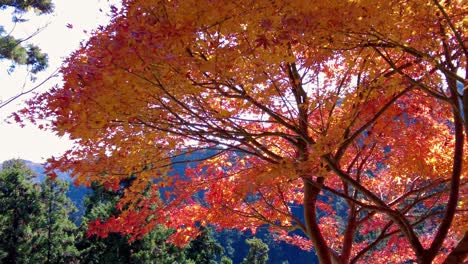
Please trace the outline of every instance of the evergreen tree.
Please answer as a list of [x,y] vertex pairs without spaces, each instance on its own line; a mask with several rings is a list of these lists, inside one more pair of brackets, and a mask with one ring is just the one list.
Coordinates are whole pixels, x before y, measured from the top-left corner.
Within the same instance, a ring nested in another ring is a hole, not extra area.
[[71,214],[75,212],[76,208],[71,201],[66,195],[68,188],[68,183],[60,180],[47,178],[41,185],[41,213],[36,231],[37,240],[35,241],[39,248],[35,260],[38,263],[68,263],[77,258],[78,252],[75,246],[75,233],[77,229],[75,225],[70,219]]
[[113,233],[105,238],[99,238],[95,236],[87,237],[87,227],[89,223],[98,219],[106,219],[112,215],[116,214],[115,205],[119,197],[119,194],[108,190],[101,186],[94,184],[91,187],[92,191],[85,199],[85,212],[79,230],[76,247],[80,250],[80,260],[84,263],[130,263],[130,247],[126,238],[118,234]]
[[233,264],[232,258],[231,260],[229,257],[225,256],[224,255],[221,259],[220,263],[223,264]]
[[[47,67],[48,59],[46,54],[41,52],[40,48],[31,44],[24,45],[24,39],[18,39],[7,33],[3,26],[0,25],[0,60],[7,59],[12,61],[12,70],[15,65],[26,65],[31,66],[31,72],[36,73],[46,68]],[[36,0],[32,1],[24,0],[0,0],[0,10],[10,7],[14,8],[12,20],[16,23],[21,22],[25,22],[25,20],[16,15],[24,13],[32,9],[38,14],[42,14],[51,13],[53,10],[53,5],[51,0]]]
[[116,233],[112,233],[105,238],[99,238],[95,236],[88,237],[86,233],[88,223],[98,219],[105,219],[118,213],[115,206],[122,193],[121,191],[111,191],[101,186],[93,184],[92,187],[93,192],[86,197],[85,202],[85,214],[80,229],[77,246],[81,252],[80,260],[84,263],[140,263],[148,264],[152,263],[157,264],[185,263],[185,259],[184,252],[175,246],[166,242],[166,239],[174,232],[161,226],[157,227],[141,239],[132,243],[128,243],[128,237]]
[[243,260],[242,264],[264,264],[267,262],[268,258],[268,253],[269,249],[268,245],[264,243],[261,239],[255,238],[251,238],[253,239],[247,239],[246,242],[250,247],[249,253],[248,253],[247,257]]
[[220,258],[220,255],[224,253],[223,247],[213,238],[211,229],[204,226],[200,226],[201,233],[195,240],[191,241],[189,245],[185,250],[187,259],[194,261],[194,263],[217,263],[216,260]]
[[33,185],[31,180],[36,175],[20,160],[15,159],[3,163],[0,173],[0,263],[31,263],[32,255],[37,246],[32,243],[34,234],[32,230],[34,229],[36,216],[40,213],[39,192],[39,185]]
[[168,229],[158,225],[155,229],[150,232],[139,241],[135,241],[132,245],[132,253],[131,258],[133,262],[131,263],[152,264],[162,264],[183,263],[185,259],[184,251],[172,244],[166,242],[167,238],[173,233],[173,230]]

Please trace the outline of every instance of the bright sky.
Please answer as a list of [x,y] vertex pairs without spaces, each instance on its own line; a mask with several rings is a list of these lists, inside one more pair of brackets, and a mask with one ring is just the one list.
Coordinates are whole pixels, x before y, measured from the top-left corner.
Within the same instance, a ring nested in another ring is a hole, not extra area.
[[[38,75],[36,83],[29,82],[25,68],[17,68],[14,73],[9,75],[7,71],[10,64],[7,60],[0,63],[0,101],[4,101],[19,93],[30,89],[46,78],[61,65],[62,60],[78,47],[81,41],[87,39],[90,31],[98,26],[107,24],[109,20],[108,13],[110,3],[116,3],[118,0],[81,0],[77,1],[65,0],[53,0],[55,7],[55,12],[51,15],[36,16],[32,13],[23,17],[30,19],[27,23],[17,24],[14,28],[13,35],[17,37],[24,37],[34,33],[37,29],[46,25],[45,29],[30,41],[36,44],[49,55],[49,66],[48,70]],[[65,138],[60,138],[49,132],[39,130],[32,125],[22,128],[15,124],[9,124],[4,120],[13,112],[24,107],[24,101],[29,96],[25,96],[5,107],[0,109],[0,162],[13,158],[20,158],[42,163],[49,157],[59,155],[72,146],[72,142]],[[11,20],[11,10],[0,11],[0,25],[4,26],[8,33],[13,27]],[[61,82],[61,78],[54,78],[41,87],[37,91],[42,92]],[[72,24],[73,28],[68,28],[66,24]]]

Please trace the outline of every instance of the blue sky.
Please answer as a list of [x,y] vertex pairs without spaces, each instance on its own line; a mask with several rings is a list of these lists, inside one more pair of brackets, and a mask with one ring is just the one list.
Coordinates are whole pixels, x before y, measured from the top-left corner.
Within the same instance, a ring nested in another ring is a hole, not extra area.
[[[33,33],[39,28],[46,26],[39,34],[32,38],[31,42],[41,47],[49,56],[49,66],[48,70],[37,75],[36,83],[31,82],[24,67],[17,68],[11,75],[6,72],[10,64],[7,60],[0,62],[0,100],[4,101],[24,90],[30,89],[49,76],[56,69],[60,66],[63,59],[74,50],[78,48],[80,42],[87,39],[90,31],[98,26],[107,24],[109,20],[108,13],[109,5],[118,2],[117,0],[82,0],[78,1],[62,0],[54,0],[55,12],[50,15],[36,16],[32,13],[24,15],[30,21],[15,26],[12,34],[19,38],[28,36]],[[12,158],[20,158],[42,163],[49,157],[59,155],[72,146],[72,142],[65,138],[60,138],[49,132],[39,130],[32,125],[22,128],[15,124],[9,124],[5,120],[12,112],[24,107],[24,101],[30,96],[25,96],[0,110],[0,162]],[[11,9],[0,11],[0,25],[4,26],[7,32],[14,28],[11,22]],[[61,78],[57,77],[50,80],[39,88],[37,92],[43,92],[55,85],[60,85]],[[68,28],[66,24],[72,24],[73,28]]]

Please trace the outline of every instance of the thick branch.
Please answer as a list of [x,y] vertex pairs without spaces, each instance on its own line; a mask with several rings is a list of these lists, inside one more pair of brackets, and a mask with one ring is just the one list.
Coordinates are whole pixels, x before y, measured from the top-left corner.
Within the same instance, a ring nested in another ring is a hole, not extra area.
[[[317,199],[320,189],[309,182],[309,180],[304,180],[304,214],[307,231],[307,233],[313,244],[320,263],[323,264],[332,264],[330,250],[322,234],[319,226],[317,222],[316,207],[316,203]],[[324,177],[320,177],[316,180],[318,185],[322,185],[324,181]]]
[[400,227],[403,233],[407,237],[415,252],[418,258],[424,254],[424,249],[417,236],[411,226],[406,219],[400,212],[392,210],[388,205],[373,193],[340,169],[335,163],[333,159],[328,155],[326,155],[321,158],[340,178],[346,182],[351,185],[377,205],[383,208],[385,213]]
[[[446,206],[446,213],[438,229],[434,239],[427,253],[431,261],[434,258],[441,247],[447,235],[455,215],[457,205],[459,197],[460,180],[463,162],[463,147],[464,143],[463,126],[461,118],[456,114],[454,109],[455,140],[455,148],[454,152],[453,165],[450,188],[449,199]],[[458,99],[453,95],[454,100]]]
[[463,263],[466,258],[468,255],[468,232],[464,232],[466,233],[462,239],[447,257],[445,261],[444,260],[444,264],[454,264]]

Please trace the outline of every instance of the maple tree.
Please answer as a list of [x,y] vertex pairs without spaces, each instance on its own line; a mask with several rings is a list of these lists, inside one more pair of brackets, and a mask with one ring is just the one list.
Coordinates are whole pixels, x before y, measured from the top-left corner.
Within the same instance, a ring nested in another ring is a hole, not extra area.
[[[279,239],[307,249],[314,248],[321,263],[352,263],[369,260],[397,263],[413,260],[422,263],[458,261],[466,256],[463,246],[467,240],[466,194],[467,156],[463,149],[466,145],[468,100],[466,81],[467,68],[466,21],[467,6],[461,1],[319,1],[313,4],[308,1],[243,0],[237,1],[154,1],[126,0],[121,10],[114,9],[112,24],[95,32],[89,41],[67,59],[62,69],[65,85],[52,89],[29,102],[29,108],[15,115],[15,119],[50,120],[46,127],[61,135],[68,134],[78,144],[59,158],[51,160],[50,169],[71,170],[79,185],[96,181],[117,190],[122,181],[131,181],[118,205],[121,215],[90,224],[93,233],[104,237],[108,232],[120,232],[138,239],[160,223],[176,230],[170,241],[183,245],[199,233],[198,225],[212,224],[220,228],[255,229],[266,223]],[[183,175],[171,174],[171,166],[190,162]],[[343,223],[334,204],[339,200],[347,206]],[[291,210],[298,204],[304,207],[304,221]],[[306,237],[296,235],[293,230],[302,230]],[[194,158],[199,151],[204,151],[204,158]]]

